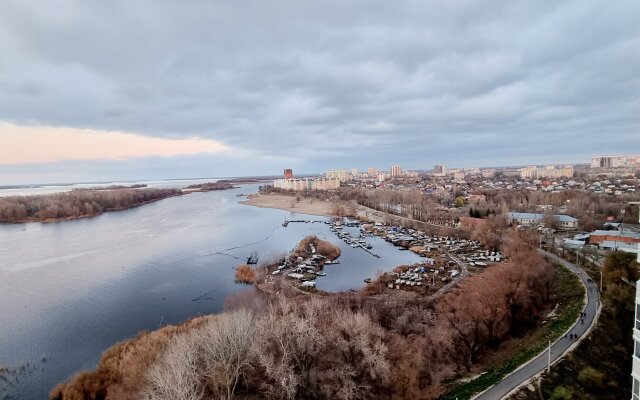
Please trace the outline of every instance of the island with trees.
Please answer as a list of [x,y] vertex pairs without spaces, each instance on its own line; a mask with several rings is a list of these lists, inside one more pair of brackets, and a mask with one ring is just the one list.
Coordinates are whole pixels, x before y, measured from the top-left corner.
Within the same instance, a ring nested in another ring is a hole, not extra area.
[[129,186],[116,185],[103,187],[79,188],[66,192],[38,195],[0,197],[0,223],[53,222],[91,217],[112,211],[119,211],[143,205],[166,198],[198,192],[225,190],[236,188],[231,181],[227,180],[191,185],[183,189],[173,188],[148,188],[146,184],[137,184]]
[[51,222],[89,217],[98,215],[108,211],[118,211],[150,203],[155,201],[182,194],[181,189],[129,188],[119,188],[117,189],[85,189],[66,192],[42,195],[4,197],[0,198],[0,222],[16,223],[31,222]]

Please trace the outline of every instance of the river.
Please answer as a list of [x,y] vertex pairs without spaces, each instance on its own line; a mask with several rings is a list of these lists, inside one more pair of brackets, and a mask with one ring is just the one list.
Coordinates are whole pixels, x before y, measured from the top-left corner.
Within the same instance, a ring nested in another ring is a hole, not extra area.
[[400,251],[377,237],[369,240],[379,258],[345,244],[330,231],[328,225],[319,223],[292,223],[285,229],[281,223],[286,219],[323,219],[279,210],[253,207],[239,204],[237,194],[255,192],[258,185],[244,185],[238,189],[193,194],[166,199],[125,211],[106,213],[96,217],[55,223],[0,224],[0,364],[19,371],[0,381],[0,397],[10,395],[12,399],[37,400],[46,398],[52,387],[80,371],[94,368],[106,348],[143,330],[153,330],[162,325],[177,323],[194,316],[221,311],[227,295],[253,289],[234,283],[234,268],[255,249],[263,262],[287,251],[306,235],[315,234],[340,246],[342,250],[341,264],[326,266],[327,276],[316,279],[320,290],[337,291],[361,288],[365,277],[374,277],[378,269],[389,270],[397,265],[416,262],[420,259],[409,251]]

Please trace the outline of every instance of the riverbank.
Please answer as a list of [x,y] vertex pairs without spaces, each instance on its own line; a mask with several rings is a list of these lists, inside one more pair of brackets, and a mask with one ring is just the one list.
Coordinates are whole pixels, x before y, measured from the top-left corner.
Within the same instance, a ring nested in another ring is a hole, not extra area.
[[293,196],[272,193],[270,194],[262,194],[258,193],[247,196],[247,200],[239,202],[241,204],[264,208],[278,209],[298,213],[329,217],[338,216],[336,208],[342,204],[332,201],[323,201],[311,198],[303,198],[299,199]]
[[438,225],[405,217],[390,214],[364,206],[353,201],[329,200],[322,200],[314,198],[309,198],[299,197],[287,194],[273,193],[257,193],[249,195],[245,201],[241,201],[240,204],[266,208],[270,208],[284,210],[290,212],[329,217],[336,217],[345,216],[354,217],[360,220],[369,222],[387,224],[389,223],[427,230],[444,235],[450,234],[456,228],[443,225]]

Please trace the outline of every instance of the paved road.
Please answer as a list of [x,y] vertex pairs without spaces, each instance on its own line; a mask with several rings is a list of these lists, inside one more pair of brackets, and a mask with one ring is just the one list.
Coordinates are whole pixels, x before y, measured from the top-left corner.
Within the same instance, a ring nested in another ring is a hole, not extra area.
[[[484,392],[475,397],[476,400],[494,400],[501,399],[508,395],[511,391],[538,374],[547,367],[548,357],[548,351],[545,352],[529,362],[522,367],[506,377],[501,381]],[[595,319],[598,307],[598,291],[595,283],[588,282],[588,275],[575,265],[543,250],[538,250],[544,255],[568,268],[578,275],[587,288],[588,301],[585,310],[586,316],[583,323],[579,320],[571,329],[569,333],[578,335],[578,338],[582,338],[591,325],[595,323]],[[552,364],[564,354],[576,340],[563,337],[551,345],[551,362]]]

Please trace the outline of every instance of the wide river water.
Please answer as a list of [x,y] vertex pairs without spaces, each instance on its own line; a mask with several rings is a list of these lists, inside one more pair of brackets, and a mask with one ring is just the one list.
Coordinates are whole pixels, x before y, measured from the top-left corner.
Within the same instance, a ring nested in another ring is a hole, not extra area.
[[255,192],[258,185],[245,185],[233,190],[193,194],[165,199],[148,205],[80,220],[52,223],[0,224],[0,365],[18,370],[0,379],[0,399],[7,398],[27,400],[46,399],[51,388],[80,371],[94,368],[106,348],[143,330],[153,330],[162,325],[178,323],[194,316],[221,311],[227,295],[252,289],[234,282],[234,267],[255,250],[263,261],[288,251],[306,235],[314,234],[341,246],[341,264],[326,266],[327,276],[316,279],[320,290],[341,291],[363,287],[363,278],[374,277],[377,269],[389,270],[397,265],[418,262],[418,257],[411,252],[401,251],[378,238],[368,239],[379,258],[345,244],[330,231],[328,225],[319,223],[292,223],[285,229],[281,223],[286,219],[323,219],[318,217],[238,204],[237,194]]

